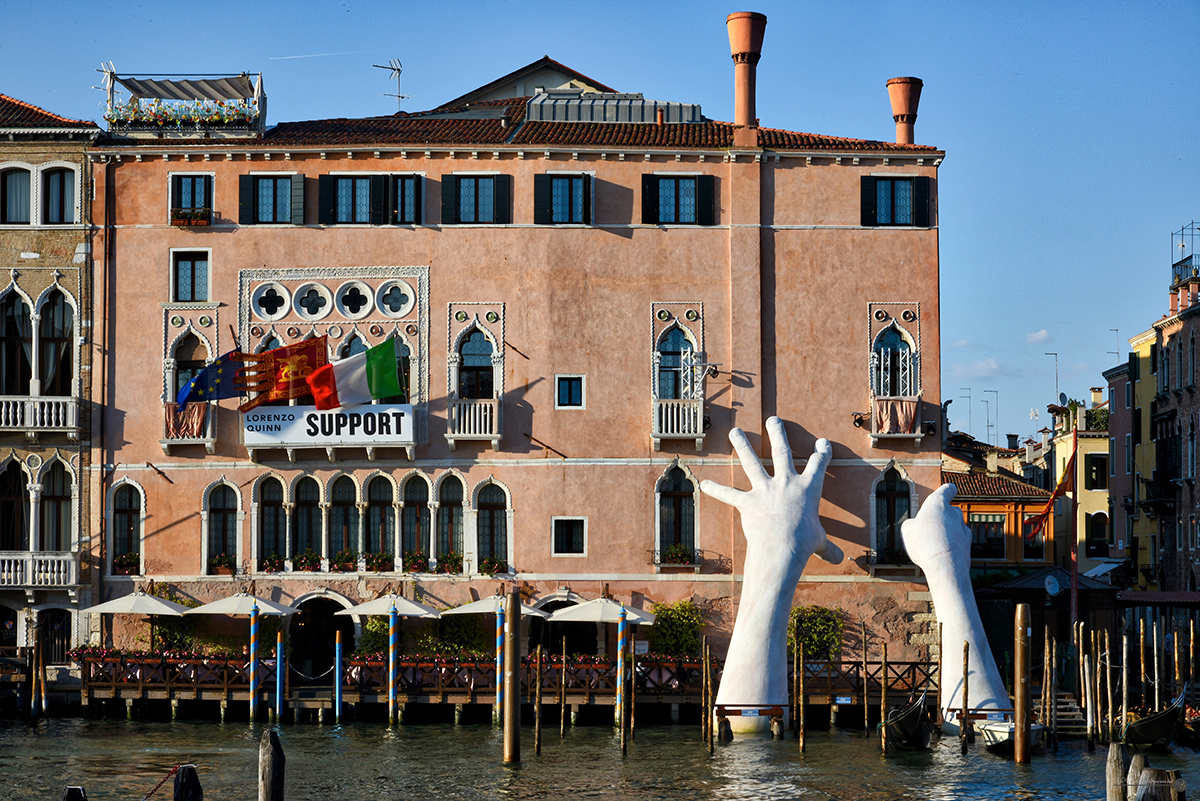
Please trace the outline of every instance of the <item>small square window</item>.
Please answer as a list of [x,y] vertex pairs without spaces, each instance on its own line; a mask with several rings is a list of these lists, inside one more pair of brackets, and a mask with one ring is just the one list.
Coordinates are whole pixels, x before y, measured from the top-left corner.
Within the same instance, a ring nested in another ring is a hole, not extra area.
[[336,179],[336,223],[370,223],[370,178],[355,178],[341,177]]
[[662,225],[715,225],[715,182],[713,176],[687,176],[643,175],[642,210],[642,223]]
[[586,555],[586,518],[578,518],[554,517],[553,522],[553,544],[552,556],[581,556]]
[[931,224],[930,204],[931,188],[930,178],[924,176],[908,177],[895,177],[863,176],[861,190],[861,225],[866,226],[907,226],[926,227]]
[[421,175],[404,175],[395,177],[393,215],[393,222],[397,224],[421,224]]
[[238,221],[240,225],[271,224],[304,224],[305,188],[305,176],[300,174],[266,175],[255,174],[239,176],[239,214]]
[[559,375],[555,377],[556,383],[556,394],[555,409],[585,409],[585,377],[581,375]]
[[540,225],[586,225],[591,223],[591,190],[592,176],[585,174],[554,174],[548,173],[534,176],[534,223]]
[[191,302],[207,302],[209,298],[209,255],[207,251],[191,252],[185,251],[172,253],[172,301],[184,303]]
[[59,168],[50,170],[44,175],[44,223],[49,224],[70,224],[76,222],[75,213],[75,170]]
[[449,175],[442,179],[442,225],[462,224],[512,224],[511,206],[512,176],[500,174],[484,174],[480,175]]

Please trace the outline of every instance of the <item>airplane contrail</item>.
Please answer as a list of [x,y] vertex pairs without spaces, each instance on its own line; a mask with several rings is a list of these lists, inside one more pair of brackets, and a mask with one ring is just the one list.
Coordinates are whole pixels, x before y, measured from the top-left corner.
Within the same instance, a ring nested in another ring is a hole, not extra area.
[[353,51],[337,53],[330,53],[274,57],[269,57],[268,60],[280,60],[322,57],[358,54],[363,54],[375,52],[382,52],[379,50],[369,50],[365,51]]

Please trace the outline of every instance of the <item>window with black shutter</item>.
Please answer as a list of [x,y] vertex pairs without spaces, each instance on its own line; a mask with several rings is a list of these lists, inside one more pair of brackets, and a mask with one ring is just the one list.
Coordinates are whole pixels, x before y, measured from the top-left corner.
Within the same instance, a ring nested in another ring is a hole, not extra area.
[[366,224],[379,225],[384,224],[387,218],[387,203],[388,181],[387,176],[375,175],[324,175],[318,177],[318,222],[322,224]]
[[171,181],[171,220],[173,224],[184,225],[209,222],[211,217],[212,197],[211,184],[212,178],[207,175],[174,175]]
[[304,174],[288,174],[283,176],[251,175],[239,176],[239,225],[272,224],[285,224],[302,225],[304,221]]
[[442,221],[443,225],[466,224],[511,224],[511,175],[456,175],[443,177],[442,190]]
[[591,176],[583,174],[578,175],[562,174],[543,174],[534,176],[534,223],[540,225],[591,224]]
[[686,176],[642,175],[642,223],[657,225],[697,225],[706,226],[715,224],[715,180],[713,176]]
[[931,182],[928,176],[904,177],[862,176],[861,181],[860,207],[861,211],[861,225],[871,227],[884,226],[929,227],[932,219],[931,208]]

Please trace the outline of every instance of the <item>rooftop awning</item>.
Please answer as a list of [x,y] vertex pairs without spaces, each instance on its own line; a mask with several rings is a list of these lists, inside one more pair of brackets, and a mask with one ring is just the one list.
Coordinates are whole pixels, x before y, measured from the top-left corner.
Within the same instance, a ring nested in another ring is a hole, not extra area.
[[205,100],[222,101],[255,98],[255,87],[249,75],[243,73],[235,76],[230,76],[176,80],[123,77],[114,76],[114,80],[129,91],[132,97],[185,101]]
[[1115,561],[1106,561],[1089,570],[1081,575],[1092,578],[1098,578],[1110,572],[1121,565],[1125,563],[1125,560],[1119,560]]

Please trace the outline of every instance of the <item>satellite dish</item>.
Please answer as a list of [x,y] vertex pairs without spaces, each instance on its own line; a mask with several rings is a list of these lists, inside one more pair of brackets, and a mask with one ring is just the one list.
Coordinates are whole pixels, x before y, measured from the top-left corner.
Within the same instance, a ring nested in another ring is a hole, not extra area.
[[1055,575],[1051,574],[1046,576],[1044,583],[1045,591],[1051,596],[1055,596],[1061,592],[1061,587],[1058,580]]
[[1067,394],[1063,393],[1059,393],[1059,404],[1062,406],[1066,406],[1068,402]]

